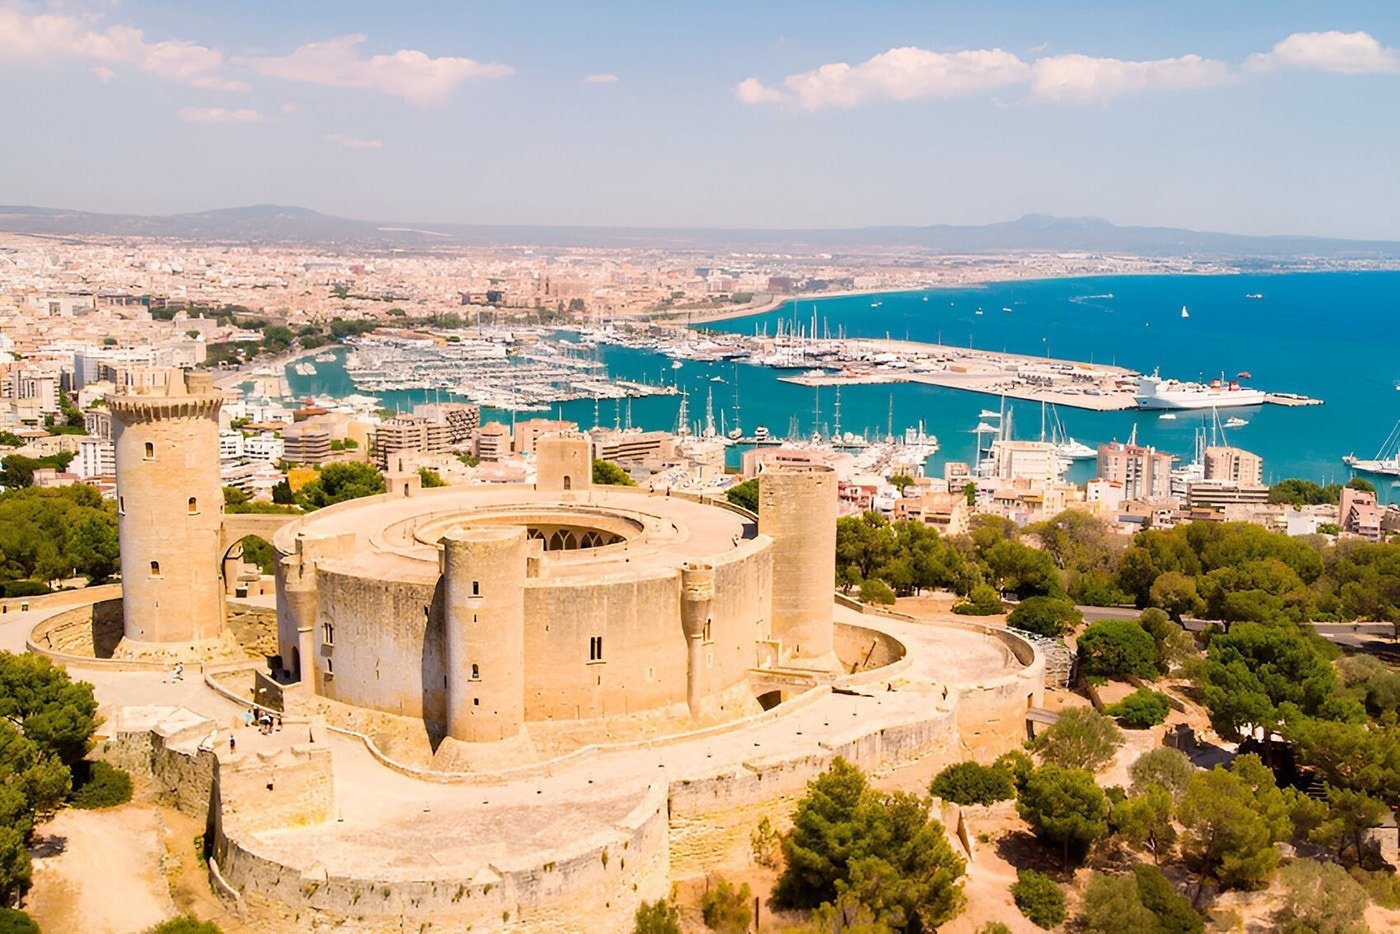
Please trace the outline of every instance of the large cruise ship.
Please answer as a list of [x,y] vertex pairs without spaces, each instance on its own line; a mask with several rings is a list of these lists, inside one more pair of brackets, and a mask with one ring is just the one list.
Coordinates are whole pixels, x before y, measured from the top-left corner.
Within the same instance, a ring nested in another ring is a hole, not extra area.
[[1210,384],[1161,379],[1155,369],[1152,375],[1140,377],[1136,400],[1141,409],[1201,409],[1239,407],[1263,404],[1266,400],[1266,393],[1260,390],[1241,387],[1237,381],[1212,380]]

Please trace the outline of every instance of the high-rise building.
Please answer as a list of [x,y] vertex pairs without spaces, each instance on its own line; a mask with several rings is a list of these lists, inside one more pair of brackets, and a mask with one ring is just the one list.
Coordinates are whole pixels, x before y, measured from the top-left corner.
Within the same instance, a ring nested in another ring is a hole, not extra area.
[[1262,486],[1262,458],[1255,454],[1236,447],[1226,446],[1210,446],[1205,449],[1204,479],[1208,481],[1229,481],[1245,486]]
[[1171,495],[1171,456],[1149,447],[1115,442],[1098,446],[1097,465],[1097,477],[1121,485],[1124,500],[1161,501],[1169,499]]
[[282,436],[283,449],[282,458],[291,463],[310,465],[320,464],[328,460],[331,452],[331,438],[328,430],[313,423],[305,422],[291,425],[283,429]]
[[392,461],[392,455],[403,452],[433,454],[447,452],[451,446],[448,423],[410,416],[389,419],[379,425],[375,435],[375,458],[380,469],[388,469]]

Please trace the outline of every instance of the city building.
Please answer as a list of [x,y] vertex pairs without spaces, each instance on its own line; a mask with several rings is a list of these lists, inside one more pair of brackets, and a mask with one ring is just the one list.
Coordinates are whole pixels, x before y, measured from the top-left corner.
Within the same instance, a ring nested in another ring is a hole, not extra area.
[[1204,479],[1208,481],[1223,481],[1237,484],[1243,487],[1263,487],[1263,461],[1259,456],[1239,448],[1230,446],[1207,446],[1204,452]]
[[512,456],[511,434],[508,427],[498,422],[489,422],[478,430],[475,441],[476,455],[481,462],[496,462]]
[[290,463],[314,466],[326,462],[331,456],[331,438],[328,430],[308,422],[286,425],[282,430],[283,459]]
[[1171,498],[1171,456],[1150,447],[1114,442],[1099,445],[1097,457],[1097,477],[1118,484],[1122,490],[1124,499],[1148,502],[1164,501]]

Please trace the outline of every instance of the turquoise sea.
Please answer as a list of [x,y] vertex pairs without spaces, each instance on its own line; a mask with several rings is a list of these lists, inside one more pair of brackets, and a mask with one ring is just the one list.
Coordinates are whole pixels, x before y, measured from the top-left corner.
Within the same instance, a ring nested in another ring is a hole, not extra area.
[[[853,336],[905,338],[1080,360],[1108,362],[1182,379],[1205,379],[1248,371],[1255,387],[1323,398],[1324,406],[1293,408],[1271,406],[1229,411],[1249,423],[1228,433],[1230,442],[1264,457],[1266,481],[1298,476],[1323,482],[1345,480],[1352,474],[1340,460],[1348,452],[1371,458],[1400,415],[1400,271],[1209,276],[1144,276],[1094,277],[997,283],[982,287],[799,300],[766,315],[720,322],[713,329],[751,333],[759,326],[772,333],[781,317],[809,325],[815,307],[820,328]],[[599,352],[614,377],[678,383],[690,390],[691,420],[703,418],[707,396],[712,393],[717,422],[722,414],[733,424],[736,386],[745,432],[761,424],[780,437],[795,423],[800,434],[834,429],[834,392],[780,383],[777,372],[744,364],[686,362],[677,370],[660,354],[609,346]],[[846,386],[841,393],[841,430],[884,434],[891,405],[896,432],[920,422],[940,440],[941,451],[929,463],[936,472],[945,460],[972,460],[979,410],[999,408],[997,397],[927,386]],[[1059,415],[1072,437],[1089,444],[1125,439],[1136,425],[1139,441],[1189,458],[1195,431],[1210,415],[1181,413],[1175,421],[1144,412],[1100,413],[1061,408]],[[342,395],[354,391],[338,364],[319,364],[317,376],[288,374],[294,393]],[[675,427],[679,396],[660,396],[632,401],[631,424],[649,428]],[[1040,437],[1040,405],[1010,400],[1018,437]],[[582,401],[556,406],[552,414],[593,426],[595,403]],[[626,405],[603,401],[597,419],[605,426],[626,418]],[[383,405],[408,407],[431,393],[388,393]],[[1373,478],[1383,498],[1400,500],[1400,489],[1387,478]],[[1078,464],[1070,478],[1082,481],[1092,474],[1092,460]]]

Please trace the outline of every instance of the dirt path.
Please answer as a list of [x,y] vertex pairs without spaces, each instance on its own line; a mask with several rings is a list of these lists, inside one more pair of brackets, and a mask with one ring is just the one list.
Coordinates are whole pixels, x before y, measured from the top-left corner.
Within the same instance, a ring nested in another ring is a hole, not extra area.
[[101,811],[64,810],[40,829],[34,861],[33,885],[24,906],[44,931],[76,931],[117,934],[143,931],[176,914],[162,871],[163,848],[160,816],[154,807],[142,804],[133,804]]

